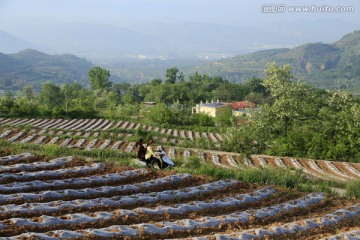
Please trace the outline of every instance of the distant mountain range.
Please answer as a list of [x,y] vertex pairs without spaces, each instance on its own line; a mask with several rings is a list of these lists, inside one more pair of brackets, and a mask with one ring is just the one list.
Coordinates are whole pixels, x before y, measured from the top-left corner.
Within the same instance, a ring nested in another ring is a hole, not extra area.
[[356,88],[360,89],[360,31],[356,31],[342,37],[341,39],[331,44],[321,43],[311,43],[292,48],[284,48],[265,50],[217,61],[197,67],[193,70],[211,75],[221,76],[227,80],[239,82],[244,81],[250,77],[263,77],[263,73],[267,63],[274,61],[280,64],[288,64],[292,65],[294,74],[297,79],[318,87],[325,88],[353,89]]
[[5,42],[0,42],[0,52],[9,53],[17,52],[26,48],[32,48],[52,54],[72,53],[91,60],[97,64],[107,63],[132,58],[163,58],[167,59],[197,57],[211,58],[216,57],[227,57],[267,49],[283,47],[291,47],[308,42],[315,42],[319,41],[332,42],[341,36],[356,29],[360,29],[360,24],[356,24],[334,19],[326,19],[322,20],[301,20],[272,22],[266,25],[247,24],[237,25],[228,25],[212,23],[186,22],[171,23],[145,22],[138,23],[134,22],[107,24],[77,23],[54,23],[50,24],[45,22],[18,25],[7,29],[7,37],[3,37],[5,33],[0,31],[0,39],[11,39]]
[[[127,61],[123,60],[111,65],[99,65],[110,70],[113,76],[111,80],[116,83],[121,81],[134,82],[142,82],[149,81],[154,78],[163,78],[167,67],[176,66],[188,76],[196,71],[213,76],[220,76],[231,81],[238,82],[244,81],[251,77],[263,77],[263,73],[267,63],[275,61],[281,64],[292,64],[295,78],[318,87],[325,88],[354,89],[360,92],[360,31],[355,31],[330,44],[321,42],[304,44],[294,48],[279,48],[259,51],[221,60],[217,60],[207,64],[199,65],[201,61],[183,59],[179,60],[170,59],[166,61],[158,59],[143,61]],[[39,90],[44,82],[48,81],[60,85],[64,83],[78,82],[83,85],[88,85],[88,72],[94,65],[88,60],[69,54],[51,55],[35,50],[28,49],[12,54],[0,53],[0,90],[20,90],[26,85],[31,85],[35,90]],[[6,34],[0,32],[1,36],[6,36],[7,41],[13,40],[19,47],[28,43]],[[136,45],[129,42],[129,48]],[[106,38],[111,36],[103,36],[100,38]],[[1,40],[5,43],[5,37]]]
[[34,90],[40,90],[42,84],[47,81],[59,85],[66,83],[78,82],[83,85],[88,85],[88,71],[95,65],[83,58],[80,58],[70,54],[56,55],[50,55],[31,49],[27,49],[14,54],[6,54],[0,53],[0,90],[21,90],[26,85],[32,86]]

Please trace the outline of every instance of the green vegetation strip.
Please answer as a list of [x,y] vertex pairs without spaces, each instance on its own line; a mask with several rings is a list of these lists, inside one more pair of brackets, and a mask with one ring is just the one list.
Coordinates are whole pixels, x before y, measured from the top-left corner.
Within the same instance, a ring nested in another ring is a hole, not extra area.
[[330,193],[333,193],[330,187],[334,185],[339,187],[336,183],[324,181],[316,181],[308,179],[301,171],[288,168],[275,168],[271,167],[255,168],[246,167],[241,169],[226,169],[214,166],[210,164],[202,164],[200,159],[196,157],[190,157],[188,161],[176,169],[180,172],[186,172],[194,175],[198,174],[210,176],[219,179],[223,179],[230,178],[239,180],[245,182],[252,183],[269,184],[307,192],[318,191]]

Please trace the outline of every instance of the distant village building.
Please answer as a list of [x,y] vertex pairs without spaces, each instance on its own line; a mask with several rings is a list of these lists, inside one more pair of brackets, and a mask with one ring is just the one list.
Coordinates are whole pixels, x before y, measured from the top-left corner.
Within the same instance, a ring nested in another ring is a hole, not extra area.
[[233,107],[232,108],[232,111],[234,116],[240,116],[247,115],[251,112],[248,111],[252,108],[256,107],[256,104],[246,101],[237,102],[233,103],[219,102],[219,100],[215,101],[217,102],[210,102],[212,103],[206,102],[207,103],[200,102],[200,104],[196,104],[196,106],[192,108],[192,114],[200,113],[204,113],[209,115],[210,116],[214,117],[218,116],[221,111],[225,108],[229,106]]
[[192,114],[200,113],[204,113],[210,115],[208,116],[216,117],[222,109],[229,105],[225,104],[227,103],[219,102],[220,101],[215,102],[207,103],[209,102],[203,103],[201,100],[200,104],[196,104],[196,107],[193,107],[192,110]]

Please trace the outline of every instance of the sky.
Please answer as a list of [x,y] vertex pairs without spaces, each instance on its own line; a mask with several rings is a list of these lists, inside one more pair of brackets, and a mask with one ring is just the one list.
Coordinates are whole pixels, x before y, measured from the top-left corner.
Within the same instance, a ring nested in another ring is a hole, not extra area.
[[[42,24],[46,23],[59,22],[103,23],[115,25],[124,25],[135,22],[146,22],[150,21],[170,23],[187,21],[190,22],[199,22],[218,23],[237,26],[254,26],[273,21],[289,21],[299,19],[340,19],[354,23],[360,24],[360,1],[356,0],[242,0],[0,0],[0,29],[7,30],[20,25]],[[289,12],[288,8],[292,6],[328,6],[332,7],[345,6],[349,6],[354,7],[354,11],[345,13],[343,12],[332,13],[323,11],[319,13],[311,12],[312,13]],[[285,6],[285,11],[274,13],[265,12],[263,11],[279,4]]]

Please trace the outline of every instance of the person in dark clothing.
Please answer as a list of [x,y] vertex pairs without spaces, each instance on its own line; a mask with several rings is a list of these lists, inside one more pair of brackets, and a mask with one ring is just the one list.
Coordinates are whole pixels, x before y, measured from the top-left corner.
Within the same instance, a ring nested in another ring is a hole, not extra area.
[[135,145],[136,155],[139,160],[146,162],[145,156],[146,154],[146,149],[143,144],[143,139],[139,139],[139,140]]

